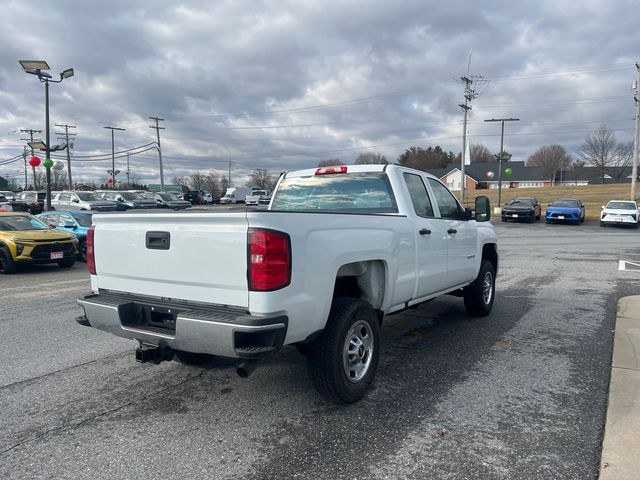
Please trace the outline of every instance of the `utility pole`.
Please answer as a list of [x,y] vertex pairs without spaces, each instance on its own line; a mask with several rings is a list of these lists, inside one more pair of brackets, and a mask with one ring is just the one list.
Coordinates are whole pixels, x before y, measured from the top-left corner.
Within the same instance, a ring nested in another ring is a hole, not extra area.
[[468,114],[471,109],[472,111],[471,102],[479,95],[477,91],[471,87],[475,80],[482,82],[487,82],[482,76],[474,75],[470,75],[470,65],[472,52],[469,53],[467,75],[460,77],[465,86],[463,95],[464,99],[463,103],[459,104],[463,111],[464,116],[463,121],[463,138],[461,158],[461,174],[462,178],[461,185],[461,200],[464,204],[466,196],[466,177],[465,168],[467,161],[470,163],[470,159],[466,157],[469,150],[467,144],[468,140],[467,136],[468,130]]
[[231,159],[229,158],[228,175],[228,187],[231,187]]
[[463,124],[463,139],[461,159],[461,200],[464,204],[466,193],[466,180],[465,175],[466,153],[467,131],[467,125],[468,111],[472,109],[470,104],[473,98],[475,98],[475,92],[471,87],[473,80],[468,76],[464,76],[460,79],[465,83],[464,98],[464,103],[458,104],[463,110],[464,115]]
[[639,96],[640,84],[640,65],[636,63],[637,76],[634,87],[635,115],[635,125],[633,147],[632,171],[631,190],[630,194],[631,200],[636,200],[636,188],[638,172],[638,147],[640,128],[640,100]]
[[121,131],[125,131],[125,129],[124,128],[112,127],[103,127],[106,129],[110,129],[111,131],[112,154],[112,168],[111,172],[112,176],[112,189],[115,189],[116,184],[116,180],[115,178],[116,174],[115,165],[115,156],[114,131],[116,130]]
[[69,189],[73,191],[73,186],[71,168],[70,150],[69,143],[69,137],[77,135],[73,133],[69,134],[69,128],[75,128],[77,126],[64,124],[65,125],[57,124],[54,125],[58,127],[62,127],[66,130],[64,134],[59,134],[59,136],[65,135],[64,136],[66,144],[67,159],[68,175],[68,181]]
[[156,130],[157,138],[158,149],[160,172],[160,178],[161,192],[164,192],[164,186],[163,165],[161,148],[160,137],[160,130],[166,128],[158,126],[160,121],[165,121],[165,119],[157,117],[148,117],[155,121],[155,126],[151,126],[149,127]]
[[28,181],[27,176],[27,148],[25,145],[23,148],[24,172],[24,190],[28,189],[27,188]]
[[[34,133],[42,133],[42,130],[26,129],[21,129],[20,132],[24,133],[28,133],[31,137],[29,139],[23,138],[20,140],[34,142]],[[33,186],[34,190],[37,190],[36,183],[36,178],[35,167],[32,167],[33,173],[33,178],[34,184]],[[26,158],[25,161],[25,191],[27,187],[27,180],[26,169],[27,171],[26,162]],[[30,145],[31,156],[34,156],[34,149]]]
[[127,168],[126,172],[127,182],[127,187],[130,188],[130,155],[131,154],[127,153]]
[[488,122],[501,122],[501,133],[500,152],[498,160],[499,169],[498,178],[498,207],[501,208],[501,195],[502,165],[504,157],[504,122],[509,121],[519,121],[519,118],[502,118],[500,119],[488,119],[483,121]]

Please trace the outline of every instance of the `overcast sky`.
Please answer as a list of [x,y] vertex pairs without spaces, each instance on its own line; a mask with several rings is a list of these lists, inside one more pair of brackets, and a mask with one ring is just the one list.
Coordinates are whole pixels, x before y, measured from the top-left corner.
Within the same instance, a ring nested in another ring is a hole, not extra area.
[[[75,76],[50,87],[51,123],[77,125],[73,166],[76,179],[105,180],[112,162],[81,157],[111,153],[111,136],[105,125],[127,129],[116,133],[116,151],[133,148],[156,140],[149,116],[163,117],[161,136],[167,183],[173,176],[214,169],[225,171],[231,158],[234,177],[240,179],[250,168],[266,168],[273,172],[315,166],[321,159],[336,158],[350,164],[360,152],[380,152],[393,162],[407,147],[437,145],[457,153],[462,146],[461,76],[467,73],[469,55],[478,94],[471,113],[471,143],[483,143],[493,152],[499,151],[499,124],[483,123],[484,118],[520,117],[506,127],[505,148],[522,161],[542,145],[558,142],[574,154],[589,132],[606,123],[622,143],[632,141],[634,108],[631,86],[640,52],[637,1],[536,1],[526,2],[482,1],[276,1],[60,0],[0,1],[0,7],[0,175],[22,177],[23,161],[3,165],[3,161],[23,152],[20,129],[44,129],[44,88],[35,76],[25,74],[18,63],[21,58],[47,60],[54,78],[64,69],[74,67]],[[131,168],[145,182],[159,182],[157,153],[152,150],[131,157]],[[118,158],[116,168],[125,170],[126,160]]]

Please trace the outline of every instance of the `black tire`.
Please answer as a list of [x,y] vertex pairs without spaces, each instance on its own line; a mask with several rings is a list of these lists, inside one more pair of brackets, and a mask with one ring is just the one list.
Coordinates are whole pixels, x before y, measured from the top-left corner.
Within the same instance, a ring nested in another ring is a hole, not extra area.
[[580,219],[580,223],[584,223],[585,219],[585,218],[583,215]]
[[464,304],[467,311],[470,315],[479,317],[488,315],[491,312],[495,297],[495,269],[492,263],[483,258],[478,275],[474,282],[468,286],[464,288]]
[[0,248],[0,274],[10,274],[15,272],[16,268],[15,263],[8,249],[4,248]]
[[174,354],[178,361],[183,364],[192,366],[199,365],[206,363],[214,359],[216,357],[213,355],[201,353],[196,353],[177,350],[174,350]]
[[503,222],[507,222],[507,219],[503,217],[502,219],[501,217],[501,221]]
[[80,243],[79,248],[79,256],[80,260],[86,263],[86,241],[84,241]]
[[68,268],[72,267],[75,263],[76,259],[74,258],[68,258],[57,262],[58,266],[62,268]]
[[602,221],[600,221],[600,226],[602,227],[606,227],[606,223]]
[[[328,400],[337,404],[347,404],[356,402],[363,397],[375,377],[380,355],[380,325],[375,310],[367,303],[359,299],[351,298],[335,298],[324,330],[320,336],[310,344],[307,357],[308,369],[312,380],[319,393]],[[354,346],[355,350],[347,349],[347,345]],[[353,358],[355,362],[349,362],[349,358]]]
[[545,223],[548,224],[552,223],[551,222],[550,220],[546,219],[545,218]]

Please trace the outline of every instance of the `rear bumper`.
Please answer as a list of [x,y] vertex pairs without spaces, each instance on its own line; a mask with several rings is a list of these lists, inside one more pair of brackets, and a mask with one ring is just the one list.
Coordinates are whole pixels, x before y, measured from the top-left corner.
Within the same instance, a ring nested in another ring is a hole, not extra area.
[[147,344],[169,347],[176,350],[235,358],[257,359],[272,354],[282,347],[287,332],[288,318],[285,314],[277,314],[266,316],[253,316],[244,311],[219,306],[195,307],[177,302],[167,302],[146,298],[138,298],[124,294],[91,294],[77,301],[84,309],[85,315],[77,319],[78,323],[111,333],[121,337],[138,340]]

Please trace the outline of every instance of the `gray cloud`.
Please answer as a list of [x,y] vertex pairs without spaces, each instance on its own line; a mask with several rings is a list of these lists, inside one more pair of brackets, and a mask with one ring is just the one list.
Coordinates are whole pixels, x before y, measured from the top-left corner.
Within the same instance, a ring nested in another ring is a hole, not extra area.
[[[31,2],[5,1],[0,28],[0,175],[19,173],[21,162],[1,166],[1,162],[21,152],[20,128],[44,129],[43,89],[34,78],[21,72],[17,59],[45,58],[56,73],[72,65],[77,75],[51,88],[51,122],[77,124],[76,155],[110,153],[110,132],[101,127],[112,125],[127,128],[115,136],[118,150],[154,141],[148,115],[166,118],[162,135],[167,176],[187,174],[199,169],[225,169],[229,158],[234,162],[234,174],[243,175],[250,168],[267,168],[275,171],[312,166],[322,159],[336,156],[348,162],[364,151],[379,151],[394,160],[408,146],[438,144],[457,153],[461,148],[462,88],[458,78],[466,72],[469,50],[473,50],[471,73],[485,76],[489,83],[477,83],[481,94],[474,102],[471,118],[472,142],[483,143],[495,152],[499,144],[499,127],[482,122],[488,117],[515,116],[522,120],[507,127],[506,147],[519,159],[524,159],[543,144],[560,143],[575,153],[587,132],[606,122],[623,142],[631,140],[633,124],[633,102],[630,88],[639,36],[632,1],[544,2],[502,2],[491,0],[474,7],[467,2],[388,1],[189,1],[179,4],[170,1],[50,2],[42,0]],[[131,157],[132,168],[147,182],[158,181],[157,154],[151,151]],[[76,178],[104,179],[111,162],[76,159]]]

